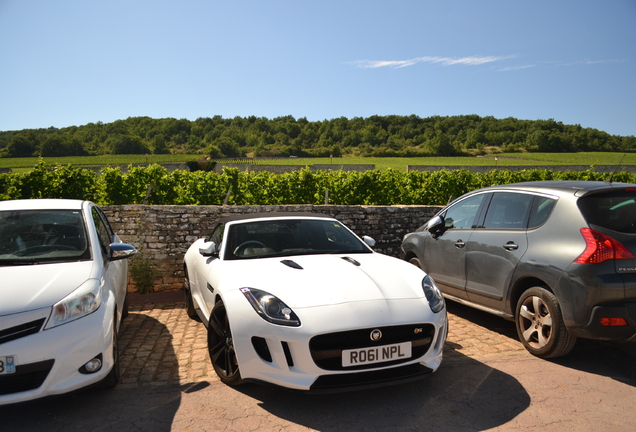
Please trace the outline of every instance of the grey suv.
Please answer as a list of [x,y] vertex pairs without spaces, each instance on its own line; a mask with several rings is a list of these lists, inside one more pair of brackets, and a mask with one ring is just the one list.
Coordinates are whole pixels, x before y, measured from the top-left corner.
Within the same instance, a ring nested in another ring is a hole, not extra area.
[[446,298],[493,313],[515,321],[519,338],[530,353],[543,358],[563,356],[573,348],[577,337],[610,340],[636,340],[636,184],[577,181],[546,181],[521,183],[485,188],[464,195],[447,206],[416,231],[405,236],[402,245],[402,258],[420,267],[433,277]]

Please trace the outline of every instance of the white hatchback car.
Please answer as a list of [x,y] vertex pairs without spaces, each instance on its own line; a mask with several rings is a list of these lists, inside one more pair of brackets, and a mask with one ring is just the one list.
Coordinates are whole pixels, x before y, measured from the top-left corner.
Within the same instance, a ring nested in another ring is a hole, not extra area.
[[24,401],[67,392],[91,385],[115,386],[119,378],[117,334],[121,320],[126,316],[127,258],[136,253],[134,246],[123,243],[114,232],[102,210],[90,201],[43,199],[4,201],[0,202],[0,335],[0,405]]

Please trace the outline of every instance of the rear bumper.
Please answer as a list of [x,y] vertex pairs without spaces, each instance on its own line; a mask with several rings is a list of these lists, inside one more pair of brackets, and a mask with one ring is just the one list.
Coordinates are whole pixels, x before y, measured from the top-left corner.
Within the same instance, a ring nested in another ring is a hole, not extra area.
[[[626,304],[610,304],[598,305],[592,308],[590,319],[584,327],[569,328],[570,333],[578,337],[591,339],[608,340],[636,340],[636,303],[628,303]],[[601,318],[623,318],[627,324],[626,326],[609,326],[601,324]]]

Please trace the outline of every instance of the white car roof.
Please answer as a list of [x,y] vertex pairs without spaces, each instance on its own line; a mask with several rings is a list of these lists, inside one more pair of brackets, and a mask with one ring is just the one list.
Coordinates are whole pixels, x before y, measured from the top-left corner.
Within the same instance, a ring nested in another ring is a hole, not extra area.
[[0,211],[11,210],[33,210],[56,209],[81,210],[82,206],[85,201],[81,200],[63,199],[27,199],[23,200],[14,200],[0,201]]

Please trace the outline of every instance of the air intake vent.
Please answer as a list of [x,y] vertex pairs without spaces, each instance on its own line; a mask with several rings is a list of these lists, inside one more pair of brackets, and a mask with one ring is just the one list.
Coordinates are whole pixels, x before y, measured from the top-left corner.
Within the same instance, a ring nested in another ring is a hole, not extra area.
[[344,256],[346,257],[342,257],[342,259],[353,264],[357,266],[360,266],[360,263],[354,259],[350,257]]
[[280,262],[287,266],[296,269],[302,269],[304,268],[292,260],[283,260]]
[[1,344],[24,337],[39,332],[43,325],[45,320],[44,318],[37,320],[9,328],[0,331],[0,344]]

